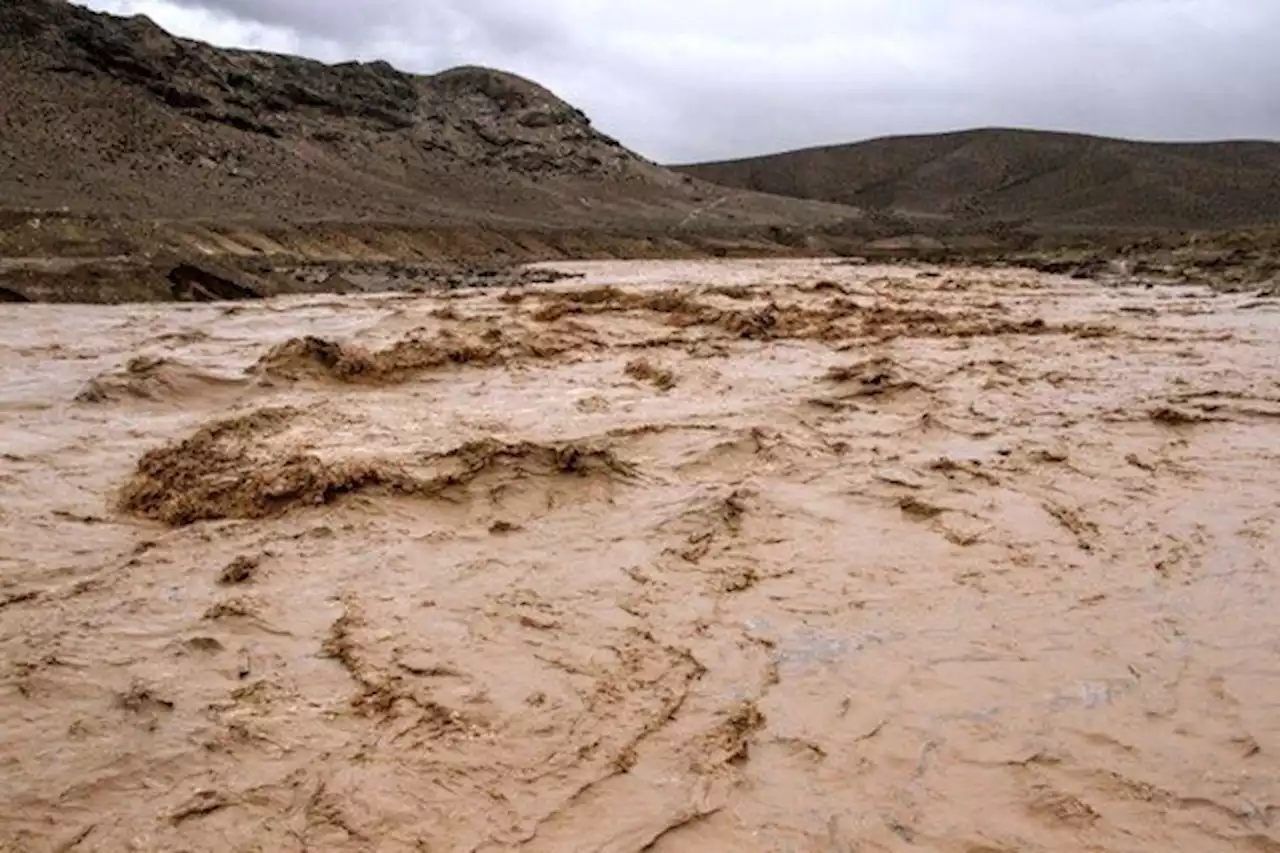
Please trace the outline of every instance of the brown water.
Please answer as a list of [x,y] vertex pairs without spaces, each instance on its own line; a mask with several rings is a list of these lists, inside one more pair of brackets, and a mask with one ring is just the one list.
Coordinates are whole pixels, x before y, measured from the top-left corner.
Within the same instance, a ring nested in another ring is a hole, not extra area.
[[818,262],[584,263],[587,279],[526,295],[314,297],[229,306],[3,307],[0,324],[0,850],[80,851],[1061,851],[1280,851],[1280,530],[1280,317],[1276,303],[1179,288],[1119,288],[1011,271],[895,271]]

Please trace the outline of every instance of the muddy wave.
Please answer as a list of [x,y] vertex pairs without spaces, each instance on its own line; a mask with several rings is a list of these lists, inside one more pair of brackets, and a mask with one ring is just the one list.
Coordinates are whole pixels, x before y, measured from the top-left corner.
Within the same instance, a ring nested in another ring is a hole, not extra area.
[[446,331],[433,339],[407,337],[381,349],[374,350],[352,343],[344,343],[313,336],[294,338],[272,348],[248,369],[250,374],[273,380],[294,381],[323,381],[346,384],[393,384],[408,381],[422,374],[454,366],[494,367],[515,361],[553,358],[583,343],[579,340],[561,335],[514,332],[498,327],[491,327],[480,334],[469,337]]
[[284,432],[302,413],[294,408],[269,408],[205,425],[185,440],[150,451],[139,460],[134,475],[119,493],[119,510],[175,526],[220,519],[255,519],[283,515],[293,510],[331,503],[343,495],[360,492],[427,498],[444,496],[488,473],[507,483],[523,478],[559,476],[626,478],[635,476],[634,466],[618,458],[611,449],[574,442],[548,444],[484,439],[468,442],[445,452],[417,458],[357,457],[325,458],[313,452],[265,441]]
[[187,402],[197,400],[207,401],[234,395],[248,385],[243,379],[219,376],[202,370],[180,361],[138,355],[130,360],[122,369],[106,372],[91,379],[75,397],[76,402],[91,404],[119,403],[139,400],[162,403]]
[[[859,301],[841,294],[814,305],[780,300],[773,292],[730,287],[711,287],[701,293],[676,288],[651,291],[629,291],[610,285],[574,291],[536,291],[518,294],[510,301],[536,300],[542,304],[530,314],[537,321],[554,322],[566,316],[641,311],[663,314],[665,325],[681,328],[706,327],[732,338],[747,340],[813,340],[833,342],[853,337],[891,338],[928,338],[1074,334],[1098,337],[1114,333],[1111,327],[1080,323],[1052,324],[1039,317],[1009,317],[1002,305],[993,305],[981,310],[944,311],[899,304],[889,300]],[[736,303],[746,300],[764,301],[756,306],[714,304],[698,295],[722,296]]]

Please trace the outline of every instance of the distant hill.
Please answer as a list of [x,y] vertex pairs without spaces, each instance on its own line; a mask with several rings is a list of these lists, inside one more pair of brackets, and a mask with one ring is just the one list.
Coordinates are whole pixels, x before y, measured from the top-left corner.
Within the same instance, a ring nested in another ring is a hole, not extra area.
[[1048,227],[1075,226],[1094,228],[1225,228],[1280,222],[1280,143],[1253,141],[1200,143],[1148,143],[1073,134],[1004,129],[982,129],[952,133],[884,138],[846,145],[823,147],[759,157],[676,167],[679,171],[723,186],[871,208],[959,218],[963,221],[1012,220]]
[[467,66],[428,76],[406,74],[382,62],[329,65],[301,58],[222,48],[172,36],[145,17],[122,18],[93,12],[61,0],[0,0],[0,207],[144,219],[364,221],[554,227],[822,224],[857,215],[854,210],[709,187],[644,159],[593,127],[586,115],[535,83],[501,71]]

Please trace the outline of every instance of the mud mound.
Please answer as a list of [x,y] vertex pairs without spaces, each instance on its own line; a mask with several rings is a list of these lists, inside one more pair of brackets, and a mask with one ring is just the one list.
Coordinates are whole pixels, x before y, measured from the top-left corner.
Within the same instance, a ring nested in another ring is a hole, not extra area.
[[419,374],[451,366],[469,365],[491,367],[518,360],[552,358],[578,345],[581,341],[543,334],[512,332],[493,326],[479,336],[469,337],[448,330],[432,340],[406,338],[378,351],[312,336],[291,339],[269,350],[248,370],[252,374],[275,380],[297,381],[306,380],[359,384],[393,384],[410,380]]
[[629,477],[635,474],[634,467],[615,456],[611,450],[572,442],[549,444],[479,440],[417,461],[373,457],[326,459],[312,453],[263,441],[284,431],[299,412],[293,409],[263,409],[249,415],[206,425],[184,441],[147,452],[139,461],[134,475],[120,492],[119,510],[179,527],[203,520],[267,518],[297,509],[331,503],[341,495],[363,491],[424,498],[443,497],[489,473],[507,481],[521,477],[559,475]]
[[244,380],[210,374],[182,362],[161,358],[138,356],[129,361],[123,369],[102,374],[90,380],[75,398],[76,402],[96,404],[142,400],[156,402],[182,402],[228,396],[245,387]]

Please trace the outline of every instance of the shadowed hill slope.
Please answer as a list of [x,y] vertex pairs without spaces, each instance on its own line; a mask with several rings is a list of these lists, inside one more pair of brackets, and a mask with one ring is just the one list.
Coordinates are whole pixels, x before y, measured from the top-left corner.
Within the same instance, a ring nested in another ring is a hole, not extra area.
[[1147,143],[1072,134],[1019,130],[985,129],[954,133],[883,138],[848,145],[824,147],[760,157],[676,167],[686,174],[731,187],[858,206],[955,217],[961,220],[1016,220],[1043,226],[1076,226],[1090,228],[1226,228],[1280,221],[1280,143],[1251,141],[1202,143]]

